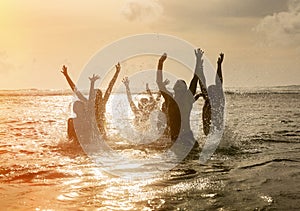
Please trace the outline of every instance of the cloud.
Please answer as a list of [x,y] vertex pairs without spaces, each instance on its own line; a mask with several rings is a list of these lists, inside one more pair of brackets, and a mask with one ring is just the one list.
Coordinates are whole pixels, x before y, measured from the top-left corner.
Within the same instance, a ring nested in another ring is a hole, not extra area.
[[266,44],[273,46],[300,46],[300,0],[290,0],[288,3],[288,7],[287,11],[278,12],[273,14],[274,15],[269,15],[263,18],[260,22],[254,29],[258,34],[262,35]]
[[163,8],[159,2],[155,0],[126,0],[123,7],[121,11],[122,16],[129,21],[151,22],[152,22],[156,20],[161,16],[163,12]]

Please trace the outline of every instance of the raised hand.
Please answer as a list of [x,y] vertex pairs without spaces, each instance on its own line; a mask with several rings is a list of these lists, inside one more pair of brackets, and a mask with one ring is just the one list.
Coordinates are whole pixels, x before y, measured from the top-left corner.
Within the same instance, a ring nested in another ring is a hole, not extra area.
[[95,82],[96,80],[100,79],[100,76],[93,74],[93,76],[91,77],[89,77],[89,79],[91,82]]
[[67,68],[65,65],[63,65],[61,73],[62,72],[65,76],[68,75]]
[[120,72],[121,68],[120,64],[119,62],[116,66],[115,64],[116,70],[118,72]]
[[128,77],[125,77],[125,79],[124,77],[122,81],[126,87],[129,86],[129,81]]
[[220,53],[220,55],[217,61],[218,64],[222,64],[222,63],[224,59],[224,53]]
[[201,65],[203,64],[203,59],[202,59],[204,52],[201,48],[197,48],[199,49],[195,49],[195,54],[198,64],[202,64]]
[[204,51],[200,48],[196,49],[195,48],[195,53],[196,57],[201,59],[204,53]]
[[167,58],[167,54],[165,53],[160,57],[159,62],[164,62]]
[[167,79],[165,79],[163,82],[164,86],[166,86],[171,82]]

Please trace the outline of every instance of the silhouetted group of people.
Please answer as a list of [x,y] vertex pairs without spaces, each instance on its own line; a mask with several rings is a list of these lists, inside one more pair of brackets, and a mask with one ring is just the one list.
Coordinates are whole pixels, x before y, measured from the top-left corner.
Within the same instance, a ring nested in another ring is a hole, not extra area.
[[135,117],[134,122],[135,125],[143,124],[149,119],[151,112],[158,108],[161,95],[159,94],[155,99],[149,87],[148,82],[146,85],[146,91],[149,96],[149,99],[145,97],[141,98],[138,102],[138,105],[136,106],[132,98],[132,96],[129,85],[129,81],[128,77],[126,77],[121,81],[124,83],[126,90],[127,98],[131,109]]
[[[183,144],[186,141],[195,140],[191,128],[190,121],[190,117],[193,105],[201,96],[204,100],[204,104],[202,112],[203,133],[207,135],[215,130],[220,130],[222,126],[224,115],[224,108],[225,100],[223,90],[222,63],[224,58],[224,53],[220,54],[217,61],[217,71],[215,77],[215,84],[207,87],[203,67],[203,56],[204,52],[200,49],[195,49],[196,64],[194,74],[192,79],[188,85],[184,80],[177,80],[173,88],[174,93],[170,92],[166,87],[169,83],[169,79],[163,80],[163,65],[167,58],[166,52],[159,58],[156,76],[156,82],[159,89],[156,99],[146,83],[146,90],[149,98],[143,97],[136,104],[133,100],[129,85],[129,80],[126,76],[122,81],[125,85],[127,97],[130,107],[134,115],[134,124],[139,125],[149,120],[150,113],[156,109],[160,110],[166,117],[166,122],[165,133],[172,141],[181,140]],[[77,117],[68,119],[68,135],[69,139],[78,140],[78,131],[84,131],[85,133],[94,132],[91,130],[98,130],[103,138],[107,138],[105,112],[106,114],[106,106],[114,85],[120,72],[121,68],[119,63],[115,66],[116,70],[115,73],[109,84],[103,96],[102,90],[94,88],[95,81],[99,79],[99,75],[94,75],[89,78],[90,82],[89,98],[86,97],[78,90],[68,74],[66,65],[62,67],[62,72],[71,88],[76,95],[78,99],[73,105],[73,110]],[[198,82],[202,93],[196,93]],[[160,104],[161,96],[163,97],[163,102]]]

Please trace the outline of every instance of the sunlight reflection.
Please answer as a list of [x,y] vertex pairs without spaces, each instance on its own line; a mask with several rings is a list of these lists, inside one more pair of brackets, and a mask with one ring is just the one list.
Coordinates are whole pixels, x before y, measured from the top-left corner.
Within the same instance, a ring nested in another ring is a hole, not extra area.
[[138,180],[140,181],[134,180],[126,180],[118,178],[115,178],[110,180],[109,186],[103,191],[102,196],[106,199],[103,203],[108,206],[107,207],[107,208],[111,207],[117,207],[122,210],[128,210],[136,208],[136,203],[143,201],[146,201],[150,199],[154,199],[155,198],[157,193],[152,191],[148,190],[147,186],[151,186],[154,182],[158,180],[159,179],[154,179]]

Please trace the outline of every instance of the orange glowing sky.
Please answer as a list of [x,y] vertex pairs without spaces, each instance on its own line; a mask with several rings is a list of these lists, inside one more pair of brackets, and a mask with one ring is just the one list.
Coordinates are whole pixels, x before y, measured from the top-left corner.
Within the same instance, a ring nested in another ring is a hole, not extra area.
[[300,84],[300,0],[247,0],[243,1],[237,0],[213,0],[209,1],[199,0],[180,1],[162,0],[99,0],[79,1],[63,0],[43,1],[33,0],[23,1],[19,0],[11,1],[0,1],[0,89],[16,89],[27,88],[50,89],[68,89],[67,85],[59,70],[64,63],[69,67],[69,71],[76,82],[84,66],[95,53],[106,45],[126,36],[144,33],[160,33],[174,35],[204,49],[207,57],[214,63],[220,51],[225,52],[224,72],[225,86],[229,87],[252,86],[267,86]]

